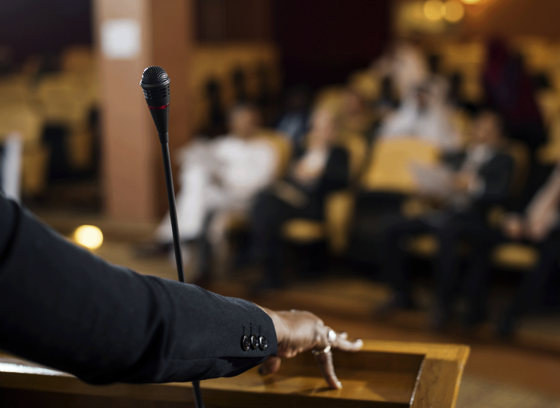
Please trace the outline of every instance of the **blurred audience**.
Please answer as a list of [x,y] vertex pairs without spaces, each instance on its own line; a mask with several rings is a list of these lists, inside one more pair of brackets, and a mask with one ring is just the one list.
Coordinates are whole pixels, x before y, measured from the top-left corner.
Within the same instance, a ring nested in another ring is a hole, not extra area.
[[[415,137],[436,147],[441,156],[440,164],[432,166],[409,163],[406,174],[416,181],[417,193],[413,197],[389,190],[352,191],[349,220],[354,216],[355,227],[360,222],[359,211],[371,217],[359,233],[381,236],[375,252],[370,244],[359,246],[379,261],[393,294],[376,310],[382,318],[397,310],[414,306],[411,274],[406,257],[410,253],[409,238],[431,233],[440,245],[434,258],[435,288],[431,325],[440,330],[449,322],[458,293],[466,297],[467,310],[462,323],[471,328],[486,320],[489,280],[493,267],[492,254],[500,244],[515,242],[533,246],[540,255],[533,272],[525,276],[510,304],[497,322],[497,332],[502,336],[512,336],[519,318],[541,301],[548,282],[560,275],[560,218],[560,163],[545,182],[523,182],[525,191],[519,200],[511,200],[521,167],[508,136],[526,145],[532,156],[532,164],[521,170],[532,174],[538,165],[536,152],[547,140],[547,132],[535,94],[537,85],[552,90],[545,74],[533,81],[520,58],[500,39],[489,41],[484,65],[446,54],[427,56],[420,47],[406,41],[398,41],[367,70],[352,73],[346,87],[336,86],[325,89],[325,100],[312,106],[313,92],[305,85],[288,88],[279,115],[273,65],[237,66],[224,78],[205,75],[204,97],[208,111],[200,136],[179,152],[180,169],[177,201],[179,225],[186,262],[195,254],[198,284],[208,281],[216,247],[223,243],[231,219],[250,220],[251,254],[264,272],[255,291],[283,287],[283,227],[293,219],[324,221],[326,196],[349,185],[350,152],[342,146],[344,135],[361,135],[368,141]],[[4,135],[0,147],[0,191],[18,198],[20,162],[23,149],[21,139]],[[172,231],[167,214],[156,229],[152,241],[138,246],[138,255],[168,254],[172,248]],[[59,56],[48,51],[27,68],[35,86],[63,68]],[[400,205],[409,198],[420,201],[425,211],[413,217],[403,215]],[[10,56],[0,46],[0,74],[14,69]],[[497,223],[490,224],[489,214],[498,204],[510,211]],[[271,126],[290,139],[278,138],[285,148],[270,143],[270,132],[259,127]],[[363,154],[366,163],[380,151],[373,142],[370,150]],[[50,162],[59,165],[56,146],[51,143]],[[36,105],[36,87],[24,88]],[[236,104],[227,114],[224,108],[224,99]],[[364,148],[346,144],[353,156]],[[43,125],[42,138],[49,141],[49,126]],[[556,117],[555,99],[547,119]],[[465,280],[459,279],[466,263]],[[482,66],[482,73],[471,74]],[[482,87],[484,98],[477,97]]]
[[311,128],[305,139],[304,147],[297,151],[285,178],[277,182],[268,190],[259,195],[253,208],[251,225],[254,257],[264,268],[264,279],[257,285],[256,291],[281,287],[284,283],[282,275],[282,227],[289,219],[300,218],[316,220],[324,220],[325,198],[329,193],[347,186],[349,179],[349,155],[345,149],[337,145],[340,135],[340,117],[329,108],[317,108],[313,114],[311,120]]
[[[436,234],[440,247],[435,259],[437,284],[435,307],[432,322],[434,328],[441,328],[449,318],[459,276],[459,244],[466,237],[475,237],[471,242],[475,245],[469,258],[475,268],[477,255],[487,250],[485,240],[490,227],[487,223],[487,216],[490,209],[507,198],[514,170],[514,161],[507,151],[507,143],[501,117],[493,111],[483,109],[474,120],[470,141],[465,151],[445,155],[440,166],[434,167],[416,168],[416,174],[420,194],[432,199],[438,199],[441,203],[440,208],[429,211],[413,219],[407,219],[403,216],[399,216],[392,220],[387,220],[384,230],[381,254],[384,272],[393,290],[391,298],[378,309],[378,316],[385,316],[392,311],[413,306],[411,278],[410,273],[406,266],[406,248],[403,240],[411,236],[416,236],[430,232]],[[481,287],[475,280],[479,275],[471,272],[471,280],[465,284],[466,291],[477,292]],[[469,318],[479,314],[481,305],[470,305]]]
[[504,118],[510,136],[523,142],[533,151],[547,141],[547,135],[542,116],[536,101],[533,82],[523,66],[520,56],[512,54],[509,50],[505,42],[499,39],[494,39],[489,42],[487,50],[487,58],[482,77],[486,100],[486,104],[497,110]]
[[[252,105],[240,104],[233,107],[229,113],[229,134],[210,140],[198,139],[181,151],[179,155],[181,164],[179,179],[181,187],[177,196],[177,207],[179,227],[181,238],[185,243],[198,243],[197,240],[209,240],[217,241],[223,237],[227,215],[247,213],[256,194],[271,183],[275,175],[278,159],[274,147],[261,137],[259,127],[259,114]],[[146,250],[143,254],[158,253],[169,248],[172,241],[172,232],[168,214],[155,231],[155,246]]]

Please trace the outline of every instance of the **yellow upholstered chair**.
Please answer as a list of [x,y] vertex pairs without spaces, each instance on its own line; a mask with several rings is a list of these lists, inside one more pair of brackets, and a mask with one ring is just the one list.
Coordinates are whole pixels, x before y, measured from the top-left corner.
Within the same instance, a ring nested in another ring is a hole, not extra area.
[[370,191],[383,191],[407,194],[416,192],[416,188],[413,177],[410,171],[410,165],[413,163],[428,164],[435,164],[439,159],[439,150],[434,145],[418,139],[409,137],[401,137],[403,138],[387,139],[378,140],[371,148],[371,158],[361,176],[360,185],[363,190]]
[[0,105],[13,104],[18,104],[31,103],[33,96],[33,89],[32,82],[29,76],[20,74],[6,76],[0,80]]
[[89,114],[96,100],[95,86],[92,82],[94,77],[91,73],[73,72],[61,72],[45,76],[38,85],[36,97],[42,108],[42,112],[46,123],[52,125],[61,125],[69,129],[68,145],[70,154],[70,163],[76,168],[85,168],[91,163],[93,150],[93,136],[89,127]]
[[543,146],[538,150],[537,155],[539,161],[544,164],[553,164],[560,161],[560,115],[556,115],[551,121],[549,128],[549,140],[547,144]]
[[28,103],[14,103],[16,104],[0,105],[0,138],[4,137],[13,132],[17,132],[23,140],[22,175],[22,193],[35,195],[43,191],[46,185],[47,167],[48,163],[49,151],[47,147],[43,145],[41,138],[44,122],[42,117],[32,105]]
[[61,66],[63,71],[84,72],[93,71],[95,66],[95,61],[92,49],[88,46],[73,46],[66,49],[63,51],[61,59]]
[[260,132],[260,137],[264,138],[267,142],[271,143],[277,153],[278,160],[276,176],[279,178],[283,177],[286,173],[288,166],[292,156],[292,146],[288,136],[274,130],[270,129],[262,129]]

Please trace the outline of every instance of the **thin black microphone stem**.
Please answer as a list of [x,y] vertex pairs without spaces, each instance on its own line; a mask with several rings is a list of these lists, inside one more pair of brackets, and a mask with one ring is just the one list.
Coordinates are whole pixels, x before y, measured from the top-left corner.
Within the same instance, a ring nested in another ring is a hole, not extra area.
[[161,143],[162,153],[164,164],[165,175],[168,199],[169,207],[169,213],[171,222],[173,238],[174,249],[178,273],[179,281],[185,283],[181,246],[180,245],[180,239],[175,198],[171,165],[170,160],[169,146],[168,143]]
[[[173,236],[173,241],[179,281],[185,283],[181,246],[180,245],[180,239],[175,198],[171,165],[170,159],[169,146],[167,142],[161,142],[162,154],[163,158],[167,191],[168,196],[169,210]],[[192,381],[195,404],[197,408],[204,408],[199,381]]]

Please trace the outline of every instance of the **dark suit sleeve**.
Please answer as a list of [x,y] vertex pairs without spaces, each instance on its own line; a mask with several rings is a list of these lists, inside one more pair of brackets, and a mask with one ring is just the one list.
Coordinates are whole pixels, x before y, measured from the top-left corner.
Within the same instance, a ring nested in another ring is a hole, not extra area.
[[[98,384],[117,382],[133,383],[187,381],[237,375],[255,366],[278,350],[274,325],[268,315],[257,306],[247,301],[220,296],[195,286],[155,277],[141,275],[121,267],[113,265],[74,245],[38,221],[27,211],[0,195],[0,349],[47,366],[71,373],[85,381]],[[244,351],[241,346],[242,335],[263,335],[268,341],[268,348]]]
[[483,179],[484,185],[483,191],[476,201],[487,203],[498,203],[505,199],[508,195],[511,188],[511,181],[513,176],[514,166],[514,162],[511,156],[504,154],[498,154],[486,165],[481,169],[479,176]]
[[349,184],[349,169],[350,165],[349,155],[346,149],[340,147],[336,147],[331,150],[327,161],[324,172],[319,181],[317,189],[320,193],[325,194],[344,188]]

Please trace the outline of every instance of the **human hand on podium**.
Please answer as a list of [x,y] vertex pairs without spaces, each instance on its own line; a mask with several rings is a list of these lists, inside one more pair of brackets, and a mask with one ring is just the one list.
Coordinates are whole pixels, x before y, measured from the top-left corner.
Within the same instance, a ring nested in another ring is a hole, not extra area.
[[326,326],[321,319],[309,312],[296,310],[275,312],[268,309],[262,308],[272,319],[276,330],[278,345],[278,355],[269,357],[261,366],[258,372],[262,375],[277,373],[281,364],[281,358],[291,358],[302,352],[312,351],[327,383],[332,389],[341,389],[342,385],[335,373],[331,349],[337,349],[348,352],[357,352],[364,346],[362,340],[348,341],[346,332],[338,333]]

